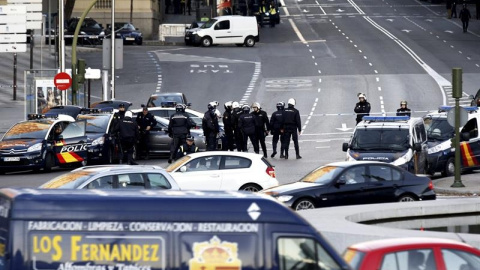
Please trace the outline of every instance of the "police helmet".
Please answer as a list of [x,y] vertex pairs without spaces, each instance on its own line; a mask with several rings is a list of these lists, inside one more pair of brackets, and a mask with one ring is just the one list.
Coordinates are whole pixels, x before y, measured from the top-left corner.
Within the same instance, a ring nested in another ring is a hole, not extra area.
[[221,118],[222,116],[219,110],[217,109],[215,109],[215,116],[216,114],[217,118]]
[[363,93],[358,93],[357,97],[358,95],[358,98],[362,98],[366,99],[366,95]]
[[232,107],[233,109],[238,108],[240,107],[239,103],[236,101],[232,103]]
[[184,112],[185,110],[185,106],[182,104],[177,104],[175,107],[176,111],[179,112]]
[[224,107],[226,110],[231,109],[232,109],[232,101],[227,101],[226,103],[225,101]]
[[217,101],[212,101],[212,102],[216,108],[217,107],[219,106],[219,102]]
[[214,101],[210,102],[209,105],[210,105],[214,108],[216,108],[218,104],[218,102]]
[[242,109],[244,112],[249,113],[250,111],[250,106],[246,105],[245,104],[242,108]]
[[296,100],[294,98],[290,98],[288,101],[288,105],[292,105],[295,106],[296,104]]
[[187,141],[194,141],[194,137],[190,135],[189,134],[186,138]]
[[124,117],[127,118],[127,117],[132,118],[133,116],[132,112],[130,111],[128,111],[126,112]]
[[400,105],[407,105],[407,101],[403,100],[400,102]]
[[256,108],[260,109],[261,107],[259,102],[255,102],[252,104],[252,108]]
[[285,103],[283,102],[279,102],[276,104],[277,110],[283,110],[285,105]]

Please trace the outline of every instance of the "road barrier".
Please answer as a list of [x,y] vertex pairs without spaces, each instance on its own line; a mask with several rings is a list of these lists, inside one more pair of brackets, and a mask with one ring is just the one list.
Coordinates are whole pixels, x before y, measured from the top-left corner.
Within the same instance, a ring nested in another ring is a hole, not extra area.
[[185,28],[190,25],[188,24],[161,24],[159,27],[159,40],[163,42],[164,42],[166,37],[183,37],[185,34]]

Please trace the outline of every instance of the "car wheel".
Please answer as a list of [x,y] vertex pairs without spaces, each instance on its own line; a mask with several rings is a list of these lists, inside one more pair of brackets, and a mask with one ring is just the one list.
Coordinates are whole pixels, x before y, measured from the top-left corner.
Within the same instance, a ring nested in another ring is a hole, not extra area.
[[201,45],[204,47],[210,47],[212,44],[212,42],[210,38],[206,37],[205,37],[201,39]]
[[398,200],[398,202],[410,202],[417,201],[417,200],[414,196],[410,195],[402,195]]
[[243,186],[238,190],[243,191],[257,192],[263,189],[258,185],[254,184],[247,184]]
[[444,168],[442,172],[442,176],[445,177],[452,176],[454,174],[455,166],[454,162],[454,158],[449,158],[446,163]]
[[315,207],[315,206],[312,200],[304,198],[299,200],[294,203],[293,208],[296,211],[311,209],[314,209]]
[[245,44],[236,43],[238,44],[234,44],[238,47],[241,47]]
[[249,47],[253,47],[255,44],[255,39],[252,37],[250,36],[246,38],[244,43],[245,45],[245,46]]
[[53,154],[49,153],[47,153],[45,157],[45,162],[44,169],[43,167],[44,172],[50,172],[54,166],[55,162],[54,159]]

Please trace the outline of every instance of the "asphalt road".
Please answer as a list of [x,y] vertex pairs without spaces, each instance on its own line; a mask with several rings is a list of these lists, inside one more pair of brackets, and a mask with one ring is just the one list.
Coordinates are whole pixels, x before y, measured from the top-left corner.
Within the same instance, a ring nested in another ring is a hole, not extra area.
[[[269,158],[270,162],[276,166],[277,177],[281,183],[293,182],[316,167],[330,162],[343,160],[346,154],[340,150],[342,143],[348,141],[355,123],[353,109],[359,92],[365,93],[372,107],[372,113],[390,115],[399,107],[400,100],[407,100],[414,116],[422,116],[427,111],[436,109],[443,104],[453,105],[450,91],[451,71],[452,67],[461,67],[463,71],[463,93],[462,104],[469,104],[468,95],[476,92],[480,85],[480,23],[472,19],[469,33],[462,33],[460,20],[447,20],[445,6],[411,0],[363,1],[331,0],[287,0],[282,10],[282,23],[274,28],[261,28],[261,42],[252,48],[229,46],[216,46],[208,48],[177,46],[125,46],[124,51],[124,68],[116,71],[116,99],[129,100],[137,107],[146,102],[150,94],[158,92],[183,92],[196,110],[205,111],[209,101],[217,100],[222,104],[228,100],[244,103],[260,102],[269,115],[274,111],[276,102],[295,98],[302,117],[302,134],[300,138],[302,160]],[[19,173],[0,177],[0,186],[20,186],[35,187],[66,170],[56,170],[47,174]],[[101,51],[95,50],[78,56],[87,60],[87,66],[98,68],[102,67]],[[92,92],[92,101],[101,100],[101,82],[94,82]],[[166,159],[145,160],[139,163],[167,166]],[[290,144],[290,157],[294,156],[293,144]],[[267,137],[270,156],[271,137]],[[2,106],[0,113],[5,111]]]

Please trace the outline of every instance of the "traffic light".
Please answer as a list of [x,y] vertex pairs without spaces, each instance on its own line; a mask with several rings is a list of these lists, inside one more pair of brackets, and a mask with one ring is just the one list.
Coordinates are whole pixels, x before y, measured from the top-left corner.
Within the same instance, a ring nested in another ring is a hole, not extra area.
[[81,84],[85,82],[85,81],[86,63],[84,59],[78,59],[77,62],[77,71],[78,69],[77,76],[77,82]]

